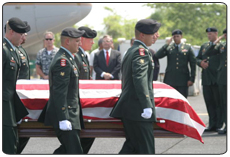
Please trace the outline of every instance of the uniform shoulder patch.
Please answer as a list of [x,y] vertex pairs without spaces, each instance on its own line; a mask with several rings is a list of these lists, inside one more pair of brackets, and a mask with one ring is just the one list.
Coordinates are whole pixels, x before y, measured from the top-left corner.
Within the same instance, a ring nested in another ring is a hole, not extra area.
[[60,65],[63,67],[66,66],[66,59],[61,59],[60,61]]
[[145,54],[145,49],[143,48],[139,48],[139,54],[142,56],[146,55]]

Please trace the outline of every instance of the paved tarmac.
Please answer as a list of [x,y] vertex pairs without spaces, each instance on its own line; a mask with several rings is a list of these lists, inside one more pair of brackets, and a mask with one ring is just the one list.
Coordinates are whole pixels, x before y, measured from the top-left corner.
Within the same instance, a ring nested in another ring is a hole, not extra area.
[[[226,135],[219,135],[215,132],[210,132],[208,133],[204,133],[202,136],[204,144],[197,140],[193,139],[189,137],[179,138],[155,138],[155,146],[156,154],[195,154],[193,155],[200,154],[213,154],[217,155],[221,154],[225,154],[227,150],[227,140]],[[31,138],[29,142],[22,153],[23,154],[52,154],[55,149],[60,145],[57,138]],[[96,138],[94,143],[90,150],[89,154],[117,154],[120,150],[124,142],[125,138]],[[187,97],[191,105],[206,125],[208,122],[208,116],[202,93],[197,96],[193,96]]]

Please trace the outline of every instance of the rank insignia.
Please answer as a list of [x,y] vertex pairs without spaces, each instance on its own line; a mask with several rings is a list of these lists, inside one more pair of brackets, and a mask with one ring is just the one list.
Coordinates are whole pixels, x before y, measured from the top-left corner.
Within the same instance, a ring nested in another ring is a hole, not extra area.
[[60,72],[60,75],[63,76],[65,75],[65,72]]
[[146,55],[145,54],[145,49],[143,48],[139,48],[139,54],[142,56]]
[[205,49],[203,49],[202,52],[203,55],[205,53]]
[[144,59],[140,59],[140,63],[143,64],[144,63]]
[[66,66],[66,60],[65,59],[61,59],[61,65],[62,67]]

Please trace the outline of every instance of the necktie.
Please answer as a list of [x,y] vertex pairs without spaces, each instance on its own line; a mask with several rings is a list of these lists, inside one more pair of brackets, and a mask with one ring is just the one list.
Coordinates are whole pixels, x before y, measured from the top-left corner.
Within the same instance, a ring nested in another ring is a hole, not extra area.
[[175,49],[178,50],[179,50],[179,49],[178,45],[175,45]]
[[106,61],[107,67],[109,64],[109,55],[107,50],[106,52]]

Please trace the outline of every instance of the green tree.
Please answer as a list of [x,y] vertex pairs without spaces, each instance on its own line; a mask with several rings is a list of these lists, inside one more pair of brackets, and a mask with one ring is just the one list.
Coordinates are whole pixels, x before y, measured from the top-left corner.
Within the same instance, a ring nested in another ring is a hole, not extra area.
[[226,28],[226,21],[227,23],[226,14],[227,9],[225,4],[219,3],[150,3],[146,5],[155,9],[155,13],[152,14],[149,18],[159,21],[162,25],[159,31],[161,40],[166,37],[171,36],[171,32],[175,29],[181,29],[183,32],[183,37],[187,39],[188,42],[194,45],[200,45],[207,41],[207,37],[205,33],[206,28],[211,27],[216,27],[219,31],[219,35],[221,35],[223,30]]
[[136,19],[129,19],[129,20],[124,18],[120,15],[117,14],[115,10],[111,9],[112,8],[105,7],[106,11],[107,9],[111,15],[108,16],[104,18],[104,22],[103,23],[105,26],[104,30],[104,34],[107,34],[113,37],[114,41],[114,42],[115,50],[119,44],[117,40],[119,38],[125,38],[129,40],[130,39],[133,37],[134,37],[134,28],[137,21]]

